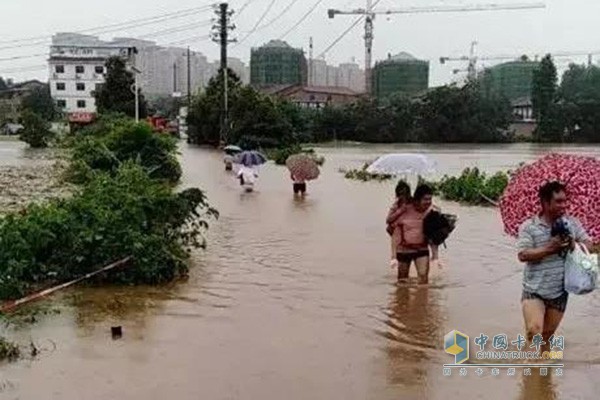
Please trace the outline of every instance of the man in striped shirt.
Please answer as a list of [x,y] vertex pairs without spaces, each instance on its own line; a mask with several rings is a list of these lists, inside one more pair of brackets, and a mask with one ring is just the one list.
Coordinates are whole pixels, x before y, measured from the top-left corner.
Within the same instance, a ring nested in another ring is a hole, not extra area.
[[[520,261],[526,263],[524,272],[523,283],[522,305],[528,339],[530,342],[536,334],[541,333],[545,344],[541,351],[549,350],[549,339],[554,334],[562,319],[567,305],[568,295],[564,288],[565,261],[564,252],[573,248],[575,242],[583,243],[587,246],[591,247],[590,239],[582,225],[576,218],[566,215],[568,203],[566,187],[558,182],[549,182],[540,188],[539,195],[542,207],[542,213],[526,221],[520,228],[518,242],[518,257]],[[569,236],[552,235],[552,228],[557,221],[563,219],[569,231]]]

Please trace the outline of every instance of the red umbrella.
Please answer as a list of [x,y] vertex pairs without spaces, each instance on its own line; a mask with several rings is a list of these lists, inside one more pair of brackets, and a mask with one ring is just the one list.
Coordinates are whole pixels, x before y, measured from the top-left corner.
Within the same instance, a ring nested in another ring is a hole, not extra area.
[[525,166],[516,171],[505,190],[500,201],[500,208],[505,230],[511,236],[517,236],[520,225],[527,219],[535,215],[541,211],[538,191],[541,186],[550,181],[558,181],[566,185],[569,197],[569,214],[579,219],[595,243],[600,242],[600,161],[596,158],[562,154],[550,154],[533,163]]
[[296,179],[307,180],[313,180],[319,178],[320,172],[318,165],[314,159],[314,158],[306,154],[296,154],[289,157],[286,161],[286,165],[291,173]]

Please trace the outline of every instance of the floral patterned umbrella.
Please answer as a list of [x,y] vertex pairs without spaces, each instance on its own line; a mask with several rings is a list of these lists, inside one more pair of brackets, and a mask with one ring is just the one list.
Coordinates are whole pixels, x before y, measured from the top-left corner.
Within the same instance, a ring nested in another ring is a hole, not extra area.
[[595,243],[600,243],[600,162],[597,158],[552,153],[531,164],[524,166],[514,173],[500,201],[500,209],[505,230],[509,235],[517,237],[520,226],[523,222],[541,211],[538,193],[540,187],[549,181],[558,181],[566,185],[569,197],[569,214],[579,219]]
[[289,157],[286,161],[286,165],[291,173],[296,179],[305,180],[313,180],[318,178],[320,174],[319,168],[315,160],[310,156],[306,154],[296,154]]

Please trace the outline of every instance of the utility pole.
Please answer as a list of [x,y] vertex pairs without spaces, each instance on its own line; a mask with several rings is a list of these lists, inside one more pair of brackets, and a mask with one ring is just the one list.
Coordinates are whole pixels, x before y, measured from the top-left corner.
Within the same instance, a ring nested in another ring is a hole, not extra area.
[[187,97],[188,113],[191,108],[191,57],[190,48],[188,45],[187,52]]
[[173,64],[173,93],[176,93],[177,91],[177,65],[175,61]]
[[311,35],[309,43],[309,61],[308,82],[308,86],[313,86],[314,77],[313,60],[313,38]]
[[374,29],[373,26],[373,22],[375,15],[372,10],[373,8],[372,4],[372,0],[367,0],[365,16],[365,33],[364,37],[365,43],[365,90],[368,96],[372,94],[372,47],[374,35],[373,34]]
[[235,29],[235,25],[230,24],[230,18],[234,11],[228,11],[228,3],[221,3],[215,11],[218,17],[218,24],[214,26],[213,41],[219,43],[221,51],[220,66],[221,72],[223,75],[223,93],[221,115],[220,142],[223,144],[227,142],[229,131],[228,89],[228,76],[227,51],[229,43],[236,41],[228,38],[229,31]]

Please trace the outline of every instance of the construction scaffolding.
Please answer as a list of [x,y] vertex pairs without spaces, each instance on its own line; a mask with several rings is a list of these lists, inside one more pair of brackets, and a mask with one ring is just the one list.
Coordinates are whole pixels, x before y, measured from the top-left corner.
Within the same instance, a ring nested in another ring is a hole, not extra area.
[[395,56],[388,56],[387,60],[376,62],[373,73],[373,84],[372,84],[374,95],[378,98],[384,98],[396,93],[402,93],[408,95],[413,95],[424,91],[428,89],[429,79],[429,61],[419,60],[407,53],[403,52]]
[[252,49],[250,63],[251,75],[250,82],[253,86],[260,87],[279,85],[306,85],[308,78],[308,68],[306,58],[302,49],[293,48],[284,41],[277,40],[273,40],[259,48]]

